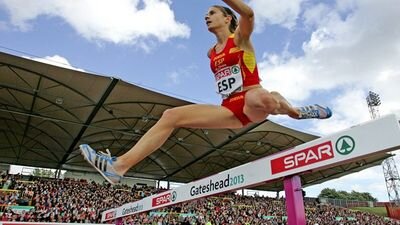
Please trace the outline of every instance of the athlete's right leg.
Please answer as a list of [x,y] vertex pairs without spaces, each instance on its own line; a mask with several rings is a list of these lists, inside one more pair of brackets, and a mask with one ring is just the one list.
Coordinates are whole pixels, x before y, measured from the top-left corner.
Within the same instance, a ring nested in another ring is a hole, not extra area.
[[[114,173],[121,176],[127,172],[130,168],[138,163],[160,147],[168,138],[175,128],[183,127],[190,128],[217,129],[228,128],[232,129],[239,128],[243,126],[239,120],[234,115],[231,111],[226,108],[221,106],[207,105],[194,104],[192,105],[182,106],[166,110],[156,124],[142,136],[142,138],[127,152],[112,162],[112,169]],[[85,157],[92,165],[97,163],[92,163],[85,154],[93,154],[93,150],[87,150],[85,145],[82,151]],[[98,168],[94,165],[97,170],[102,173],[101,168]],[[106,177],[103,173],[102,175]]]
[[263,88],[255,88],[247,91],[245,98],[245,103],[244,112],[248,117],[251,121],[256,122],[263,121],[269,114],[276,115],[287,115],[295,119],[323,119],[330,118],[332,114],[331,110],[327,107],[324,107],[317,104],[312,105],[303,107],[294,107],[279,93],[274,91],[270,92]]
[[277,115],[285,114],[295,119],[298,119],[300,115],[298,110],[291,105],[280,93],[275,91],[271,91],[270,94],[274,96],[274,98],[278,100],[279,104],[278,105],[278,107],[270,114]]
[[299,114],[279,93],[275,92],[270,92],[263,88],[255,88],[247,91],[245,98],[245,103],[244,112],[248,117],[248,118],[254,122],[259,122],[265,119],[269,115],[285,114],[290,116],[294,118],[297,118]]

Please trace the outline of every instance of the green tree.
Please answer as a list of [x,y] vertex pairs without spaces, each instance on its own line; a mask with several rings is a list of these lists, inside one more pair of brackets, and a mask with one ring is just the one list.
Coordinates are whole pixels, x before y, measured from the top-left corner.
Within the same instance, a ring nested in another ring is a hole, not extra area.
[[376,202],[378,201],[378,199],[374,197],[369,193],[367,192],[362,192],[364,193],[360,193],[367,201],[371,201]]
[[323,198],[340,199],[347,200],[366,201],[370,201],[377,202],[377,199],[373,197],[370,193],[366,192],[360,193],[361,192],[351,191],[350,193],[345,191],[336,191],[335,189],[325,188],[324,188],[318,196],[318,198]]
[[338,198],[340,199],[344,199],[349,200],[350,198],[349,192],[348,194],[346,191],[338,191]]
[[336,190],[335,189],[325,188],[324,188],[318,196],[318,198],[331,198],[335,199],[339,198],[339,196]]

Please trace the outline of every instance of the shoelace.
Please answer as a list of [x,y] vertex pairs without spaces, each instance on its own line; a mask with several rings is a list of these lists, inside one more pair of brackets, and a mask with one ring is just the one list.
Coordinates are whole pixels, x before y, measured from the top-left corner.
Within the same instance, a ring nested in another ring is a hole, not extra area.
[[111,156],[111,154],[109,150],[110,149],[106,149],[106,153],[101,151],[98,151],[98,155],[101,157],[109,160],[110,159],[113,161],[117,160],[116,159],[116,157]]

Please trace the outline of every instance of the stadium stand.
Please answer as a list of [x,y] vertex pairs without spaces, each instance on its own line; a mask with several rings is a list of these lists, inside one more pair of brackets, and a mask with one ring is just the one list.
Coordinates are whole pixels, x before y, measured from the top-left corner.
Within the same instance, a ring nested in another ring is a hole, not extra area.
[[[31,179],[18,175],[3,174],[1,178],[1,188],[8,182],[8,189],[2,189],[0,196],[0,221],[41,222],[86,223],[101,223],[101,211],[122,205],[165,190],[152,187],[140,187],[123,185],[111,186],[106,183],[98,183],[81,179],[58,179],[36,178]],[[283,199],[255,196],[243,196],[231,193],[218,196],[210,197],[163,208],[158,210],[134,215],[124,218],[124,224],[145,224],[158,225],[181,224],[185,225],[194,224],[212,225],[217,224],[260,224],[282,225],[286,224],[285,204]],[[326,204],[319,204],[316,199],[308,198],[305,204],[307,219],[307,224],[314,225],[331,224],[335,225],[354,224],[360,225],[365,224],[400,224],[400,222],[371,214]],[[14,210],[13,206],[21,206],[21,202],[28,210]]]

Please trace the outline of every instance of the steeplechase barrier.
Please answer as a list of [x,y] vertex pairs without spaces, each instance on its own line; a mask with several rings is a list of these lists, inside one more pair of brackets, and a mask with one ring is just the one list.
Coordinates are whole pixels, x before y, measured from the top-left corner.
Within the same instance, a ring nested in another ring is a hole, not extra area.
[[398,119],[395,115],[389,115],[384,117],[363,123],[333,134],[299,145],[295,147],[242,165],[196,181],[191,182],[170,190],[144,198],[138,201],[125,204],[117,208],[107,210],[102,213],[102,221],[116,220],[116,224],[121,224],[122,217],[196,199],[253,186],[280,178],[284,178],[286,205],[289,225],[306,225],[305,214],[299,174],[316,171],[359,160],[380,153],[396,150],[400,148],[400,127]]
[[397,150],[400,146],[400,127],[398,119],[395,115],[390,115],[363,123],[333,134],[299,145],[295,147],[219,173],[181,186],[164,192],[144,198],[138,201],[125,204],[117,208],[107,210],[102,213],[102,222],[116,219],[116,224],[121,224],[121,218],[130,215],[209,196],[253,186],[280,178],[284,178],[284,183],[288,221],[288,225],[306,225],[305,214],[299,174],[316,171],[367,158],[376,154]]

